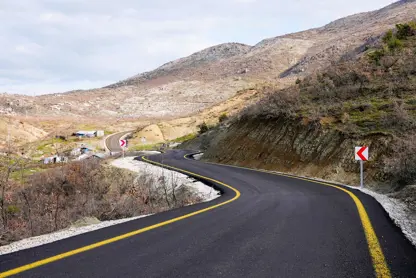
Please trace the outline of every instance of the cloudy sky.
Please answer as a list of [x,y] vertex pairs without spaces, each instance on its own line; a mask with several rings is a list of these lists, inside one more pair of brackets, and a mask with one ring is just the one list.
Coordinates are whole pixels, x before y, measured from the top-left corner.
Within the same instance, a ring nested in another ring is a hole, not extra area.
[[59,92],[75,89],[85,89],[104,86],[126,78],[141,72],[151,70],[168,61],[185,56],[207,47],[224,42],[239,42],[252,45],[266,38],[320,26],[338,18],[359,12],[377,9],[390,4],[393,0],[208,0],[150,0],[0,0],[0,92],[35,94]]

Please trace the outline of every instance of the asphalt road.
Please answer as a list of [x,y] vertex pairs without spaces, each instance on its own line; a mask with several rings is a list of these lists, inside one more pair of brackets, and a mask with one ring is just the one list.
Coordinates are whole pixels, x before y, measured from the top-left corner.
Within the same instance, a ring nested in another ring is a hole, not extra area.
[[125,131],[127,132],[122,132],[113,134],[107,137],[105,143],[108,149],[112,152],[121,152],[122,150],[122,149],[119,144],[119,140],[124,136],[129,133],[131,133],[131,131]]
[[[6,255],[0,256],[0,273],[24,265],[132,231],[143,228],[232,200],[228,203],[121,240],[117,241],[19,273],[20,277],[374,277],[375,273],[368,245],[359,213],[353,199],[345,192],[336,188],[308,181],[226,166],[207,164],[198,161],[186,160],[183,151],[170,151],[162,158],[165,164],[206,176],[232,187],[241,193],[238,199],[233,189],[212,181],[208,182],[223,192],[221,197],[209,202],[162,213],[84,234],[42,246]],[[353,191],[365,208],[376,234],[392,277],[416,277],[416,250],[393,224],[379,204],[372,198],[357,191]],[[158,161],[161,156],[150,156],[151,160]]]

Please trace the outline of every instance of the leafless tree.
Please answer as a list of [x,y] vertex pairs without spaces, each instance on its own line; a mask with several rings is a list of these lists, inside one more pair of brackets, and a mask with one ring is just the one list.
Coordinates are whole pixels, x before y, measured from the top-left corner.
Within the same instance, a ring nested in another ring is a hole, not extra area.
[[1,194],[0,199],[1,215],[3,228],[6,229],[7,225],[7,219],[8,221],[6,209],[7,205],[6,196],[6,190],[9,184],[10,177],[13,171],[19,168],[19,158],[14,154],[15,149],[15,145],[13,141],[10,137],[9,129],[10,119],[8,121],[8,131],[6,145],[5,154],[0,157],[0,170],[1,168],[0,180]]

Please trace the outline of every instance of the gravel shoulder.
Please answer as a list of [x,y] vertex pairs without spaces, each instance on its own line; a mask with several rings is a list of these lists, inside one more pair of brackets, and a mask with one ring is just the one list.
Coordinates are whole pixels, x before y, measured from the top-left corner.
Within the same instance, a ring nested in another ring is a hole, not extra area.
[[85,233],[104,228],[110,226],[119,224],[148,216],[147,214],[140,216],[115,220],[104,221],[97,224],[92,224],[88,225],[88,221],[81,227],[75,225],[63,230],[48,234],[32,237],[20,240],[0,247],[0,255],[1,255],[35,247],[49,243],[64,239]]
[[[127,157],[114,160],[111,164],[112,166],[129,170],[135,172],[144,174],[143,173],[151,175],[157,179],[155,180],[163,180],[169,184],[176,183],[178,187],[185,186],[192,190],[196,194],[205,202],[210,201],[220,196],[220,192],[206,185],[205,184],[183,174],[156,166],[150,164],[145,162],[134,160],[134,157]],[[162,186],[162,184],[156,184],[155,187]]]
[[[180,186],[185,186],[189,188],[204,202],[212,200],[220,196],[220,192],[212,188],[185,175],[156,166],[143,162],[134,160],[134,157],[127,157],[114,160],[111,164],[112,166],[130,170],[141,174],[145,173],[153,176],[157,182],[162,176],[166,182],[170,183],[174,182]],[[31,248],[85,233],[133,220],[151,215],[151,214],[134,217],[100,222],[98,219],[89,217],[81,219],[75,223],[69,228],[52,233],[23,239],[0,247],[0,255],[14,252],[25,249]],[[145,154],[153,154],[157,152],[142,153]],[[155,184],[156,187],[162,185]]]

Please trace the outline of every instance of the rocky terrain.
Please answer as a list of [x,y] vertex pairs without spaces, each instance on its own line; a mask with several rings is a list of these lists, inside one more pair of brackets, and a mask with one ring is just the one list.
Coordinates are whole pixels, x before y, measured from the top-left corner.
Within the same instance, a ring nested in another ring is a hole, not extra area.
[[73,91],[61,94],[52,94],[34,97],[4,94],[0,94],[0,115],[19,115],[54,116],[110,118],[169,118],[190,115],[222,102],[233,96],[237,91],[250,88],[261,80],[285,86],[291,85],[298,78],[325,67],[341,58],[353,56],[363,44],[376,40],[383,31],[397,23],[412,20],[416,6],[416,1],[400,1],[380,10],[359,14],[337,20],[323,27],[263,40],[254,46],[235,43],[228,43],[214,46],[191,55],[166,64],[150,72],[143,73],[100,89],[81,91]]
[[[416,149],[416,87],[415,83],[416,65],[416,21],[399,23],[395,28],[385,31],[380,40],[367,44],[354,60],[340,61],[321,71],[297,81],[295,85],[280,90],[265,88],[259,101],[243,110],[226,124],[221,125],[209,133],[207,141],[198,148],[206,149],[204,159],[259,168],[270,169],[302,175],[307,175],[356,185],[359,181],[359,165],[354,159],[354,146],[370,146],[370,161],[366,163],[365,182],[381,191],[394,191],[416,182],[416,159],[413,155]],[[199,138],[200,143],[205,142]]]

